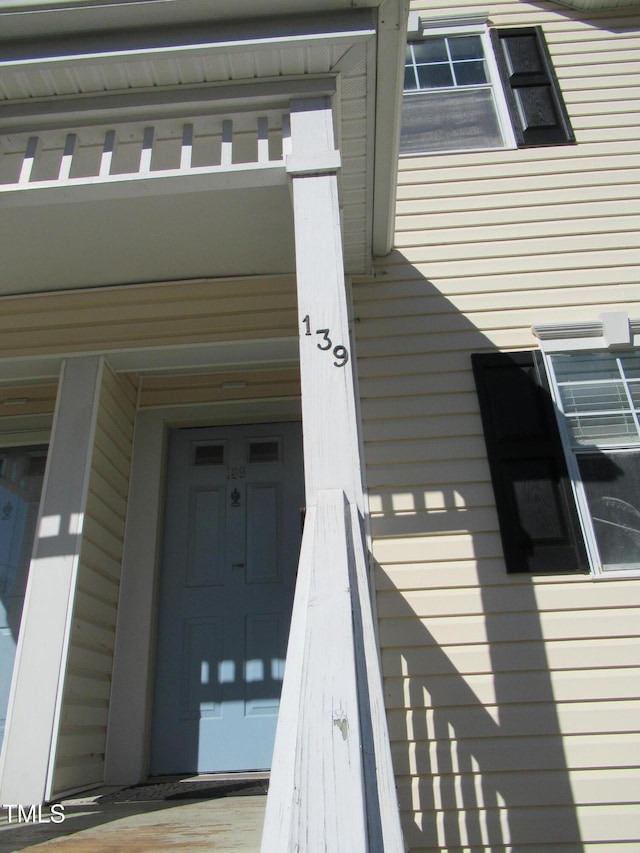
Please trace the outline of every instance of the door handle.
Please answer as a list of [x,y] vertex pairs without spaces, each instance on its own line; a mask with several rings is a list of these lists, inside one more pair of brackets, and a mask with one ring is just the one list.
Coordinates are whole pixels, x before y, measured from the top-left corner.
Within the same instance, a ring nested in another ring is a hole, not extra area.
[[245,568],[245,563],[241,562],[237,563],[232,564],[232,568],[234,569],[241,568]]

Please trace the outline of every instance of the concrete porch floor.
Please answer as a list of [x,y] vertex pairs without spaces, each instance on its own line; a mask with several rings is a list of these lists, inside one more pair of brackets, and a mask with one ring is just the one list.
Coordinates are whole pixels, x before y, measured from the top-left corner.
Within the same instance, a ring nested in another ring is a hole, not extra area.
[[[259,853],[266,800],[265,794],[248,787],[245,792],[234,790],[233,784],[229,793],[215,793],[213,798],[199,798],[192,777],[171,786],[179,794],[172,799],[145,798],[145,791],[134,791],[134,800],[120,795],[133,789],[105,788],[91,792],[85,796],[62,800],[65,821],[53,822],[51,818],[60,819],[61,809],[47,807],[27,813],[28,821],[13,808],[10,821],[7,806],[0,807],[0,853],[29,850],[45,853],[184,853],[188,851],[219,851],[223,853]],[[183,792],[179,787],[182,782],[187,783]]]

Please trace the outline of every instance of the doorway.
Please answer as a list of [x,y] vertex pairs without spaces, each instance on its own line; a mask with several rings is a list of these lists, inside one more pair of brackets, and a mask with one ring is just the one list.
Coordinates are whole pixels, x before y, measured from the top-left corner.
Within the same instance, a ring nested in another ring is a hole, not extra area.
[[170,432],[160,585],[155,686],[150,773],[156,775],[269,769],[271,761],[301,538],[301,510],[304,500],[301,424],[294,423],[176,429]]
[[0,449],[0,745],[3,740],[12,675],[35,533],[47,454],[47,446],[5,448]]

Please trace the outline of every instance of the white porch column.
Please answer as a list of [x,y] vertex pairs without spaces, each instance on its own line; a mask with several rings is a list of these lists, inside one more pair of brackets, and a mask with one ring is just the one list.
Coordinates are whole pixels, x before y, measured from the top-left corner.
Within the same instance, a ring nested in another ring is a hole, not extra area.
[[59,724],[59,713],[82,533],[82,526],[92,452],[98,399],[103,363],[99,356],[67,360],[62,370],[35,540],[16,655],[0,769],[0,801],[4,804],[41,804],[48,796],[48,782]]
[[339,153],[335,150],[331,108],[328,97],[292,102],[291,152],[286,165],[292,180],[296,251],[306,495],[308,511],[305,526],[262,843],[262,853],[308,853],[326,851],[333,853],[397,853],[404,850],[396,798],[368,582],[366,550],[361,528],[362,482],[341,239],[338,188]]

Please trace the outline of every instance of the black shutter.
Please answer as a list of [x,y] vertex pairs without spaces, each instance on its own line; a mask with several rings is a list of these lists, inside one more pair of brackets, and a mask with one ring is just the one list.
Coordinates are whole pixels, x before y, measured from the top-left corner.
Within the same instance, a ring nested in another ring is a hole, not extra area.
[[537,27],[492,30],[491,34],[497,62],[503,82],[514,128],[519,146],[532,146],[576,142],[547,46],[541,29]]
[[531,352],[475,354],[472,359],[506,564],[508,572],[555,573],[588,572],[589,568],[555,414],[540,354]]

